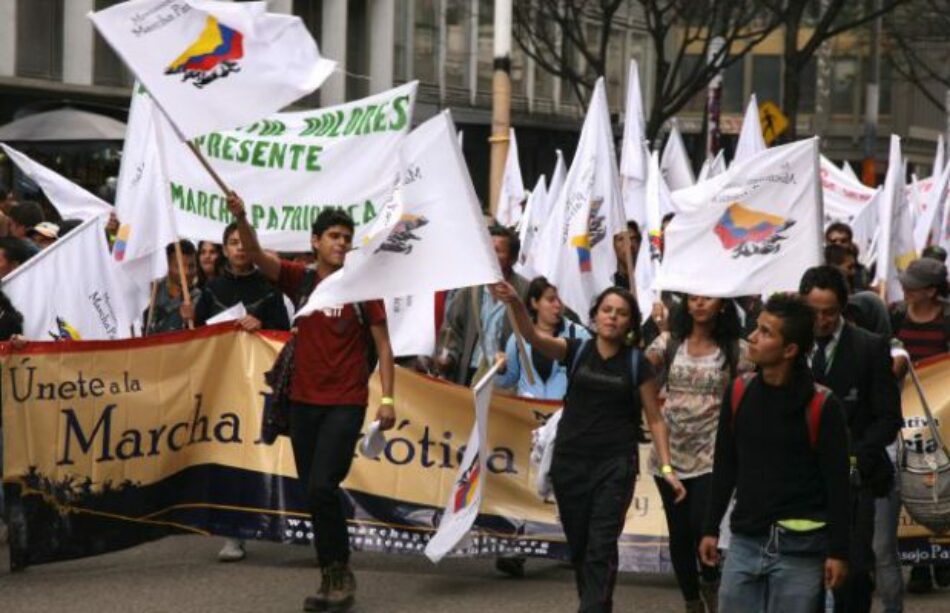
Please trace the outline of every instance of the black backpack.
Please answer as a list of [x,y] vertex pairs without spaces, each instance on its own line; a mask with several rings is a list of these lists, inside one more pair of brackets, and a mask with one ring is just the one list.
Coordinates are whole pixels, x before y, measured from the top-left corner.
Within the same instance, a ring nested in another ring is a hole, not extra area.
[[[378,354],[373,337],[370,331],[370,326],[363,307],[362,303],[354,303],[353,306],[360,325],[363,329],[366,343],[366,355],[368,371],[371,375],[375,370],[378,363]],[[310,295],[315,288],[317,283],[317,279],[316,270],[309,266],[305,271],[300,283],[298,290],[296,309],[298,311],[305,305]]]

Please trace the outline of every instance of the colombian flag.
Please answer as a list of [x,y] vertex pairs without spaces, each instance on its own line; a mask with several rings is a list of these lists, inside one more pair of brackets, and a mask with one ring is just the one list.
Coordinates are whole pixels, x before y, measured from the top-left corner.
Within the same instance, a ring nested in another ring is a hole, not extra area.
[[457,513],[471,504],[475,494],[480,477],[480,470],[479,455],[475,454],[472,463],[461,479],[457,482],[454,497],[454,512]]
[[196,40],[174,61],[166,68],[166,74],[194,71],[209,71],[222,62],[240,59],[243,55],[243,37],[241,33],[221,24],[212,16],[207,16],[205,28]]
[[780,217],[764,213],[747,208],[737,203],[733,203],[726,211],[715,226],[714,231],[719,238],[724,248],[732,249],[741,244],[750,242],[755,243],[763,242],[781,230],[786,226],[786,220]]
[[125,252],[127,247],[131,228],[128,224],[122,224],[119,228],[117,233],[113,250],[113,256],[116,262],[122,262],[125,256]]
[[571,238],[571,245],[576,247],[580,271],[583,272],[591,272],[592,269],[591,254],[589,235],[585,233]]

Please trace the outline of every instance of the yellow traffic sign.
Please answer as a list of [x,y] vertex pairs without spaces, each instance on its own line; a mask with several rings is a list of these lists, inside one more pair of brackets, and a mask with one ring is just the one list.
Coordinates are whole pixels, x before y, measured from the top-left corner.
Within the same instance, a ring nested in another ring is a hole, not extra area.
[[770,145],[788,129],[789,121],[776,104],[770,101],[766,101],[760,105],[759,111],[760,117],[760,122],[763,132],[763,137],[767,145]]

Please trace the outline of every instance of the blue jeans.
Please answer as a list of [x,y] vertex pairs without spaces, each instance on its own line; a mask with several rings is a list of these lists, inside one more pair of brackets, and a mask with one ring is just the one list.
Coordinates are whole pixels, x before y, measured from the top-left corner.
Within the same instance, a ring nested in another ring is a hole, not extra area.
[[733,533],[722,573],[719,595],[719,610],[723,613],[815,613],[822,606],[824,595],[824,557],[782,555],[778,553],[777,535],[774,530],[769,535],[756,537]]
[[873,545],[876,563],[876,589],[884,613],[901,613],[903,609],[903,581],[898,549],[897,531],[901,506],[900,491],[900,473],[896,469],[894,488],[887,497],[875,499],[875,523]]

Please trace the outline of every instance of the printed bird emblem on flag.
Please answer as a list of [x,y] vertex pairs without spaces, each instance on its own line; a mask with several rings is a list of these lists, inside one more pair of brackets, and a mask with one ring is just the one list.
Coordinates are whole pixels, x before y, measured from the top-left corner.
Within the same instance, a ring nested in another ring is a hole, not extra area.
[[57,316],[56,319],[57,330],[48,332],[53,340],[81,340],[81,336],[75,328],[62,318]]
[[726,210],[715,226],[714,231],[724,248],[733,251],[733,257],[777,253],[780,248],[780,242],[788,237],[781,233],[794,225],[796,221],[747,208],[736,202]]
[[183,74],[183,81],[193,80],[194,87],[201,88],[219,78],[228,76],[231,72],[238,72],[240,68],[237,61],[243,57],[243,34],[218,22],[213,16],[208,16],[203,30],[196,40],[166,68],[165,75]]
[[480,469],[479,454],[475,454],[471,463],[456,483],[453,499],[453,512],[457,513],[471,504],[474,499],[480,477]]
[[388,237],[373,253],[385,251],[407,255],[411,253],[413,247],[410,241],[420,241],[421,237],[414,233],[414,231],[428,224],[428,220],[423,216],[407,214],[403,214],[400,219],[393,227]]

